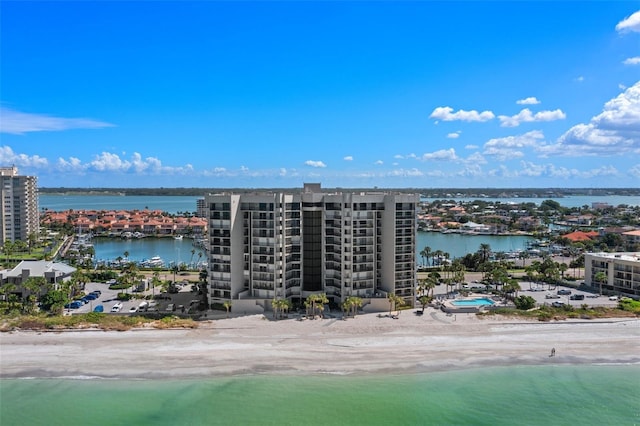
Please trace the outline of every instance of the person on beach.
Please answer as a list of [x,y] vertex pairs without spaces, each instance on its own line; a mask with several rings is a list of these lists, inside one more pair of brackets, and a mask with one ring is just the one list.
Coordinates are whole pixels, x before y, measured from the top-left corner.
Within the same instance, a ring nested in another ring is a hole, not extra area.
[[550,357],[554,357],[555,356],[555,352],[556,352],[555,348],[552,348],[551,351]]

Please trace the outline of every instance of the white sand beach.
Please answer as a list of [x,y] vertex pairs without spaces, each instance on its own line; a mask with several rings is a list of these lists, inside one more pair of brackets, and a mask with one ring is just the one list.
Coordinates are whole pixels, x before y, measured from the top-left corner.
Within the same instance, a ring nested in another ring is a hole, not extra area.
[[[290,375],[327,374],[410,373],[484,366],[554,364],[640,363],[640,320],[632,319],[532,322],[502,318],[480,318],[472,314],[449,315],[429,308],[422,317],[406,310],[396,319],[369,314],[347,319],[275,320],[258,315],[203,322],[199,329],[179,330],[84,331],[42,332],[17,331],[0,334],[0,377],[92,377],[142,379],[167,378],[191,378],[251,374],[285,374]],[[555,347],[555,356],[549,356]]]

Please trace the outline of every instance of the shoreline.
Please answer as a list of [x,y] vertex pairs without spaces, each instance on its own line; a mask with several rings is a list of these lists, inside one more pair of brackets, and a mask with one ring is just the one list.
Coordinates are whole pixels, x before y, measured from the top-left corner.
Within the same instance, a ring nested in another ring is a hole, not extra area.
[[[274,321],[261,315],[208,321],[196,329],[108,331],[57,332],[17,331],[0,334],[0,379],[53,379],[58,378],[148,380],[193,379],[270,375],[277,376],[354,376],[412,374],[507,366],[614,364],[640,364],[640,319],[545,322],[514,320],[510,318],[479,318],[471,314],[449,316],[429,308],[422,317],[406,312],[396,320],[367,313],[345,320],[331,318],[301,321],[290,319]],[[550,357],[551,348],[556,349],[556,356]]]

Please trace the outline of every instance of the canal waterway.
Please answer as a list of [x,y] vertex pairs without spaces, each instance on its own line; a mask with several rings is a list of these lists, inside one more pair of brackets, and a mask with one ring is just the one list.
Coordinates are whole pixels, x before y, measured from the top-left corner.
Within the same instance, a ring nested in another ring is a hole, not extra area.
[[[95,260],[113,261],[120,257],[124,258],[127,251],[129,260],[139,262],[158,256],[167,264],[171,262],[193,264],[206,261],[206,256],[203,249],[193,246],[191,239],[176,240],[172,238],[157,238],[149,237],[140,239],[94,238]],[[493,252],[510,252],[526,249],[528,243],[534,241],[533,237],[511,235],[505,236],[483,235],[445,234],[434,232],[418,232],[416,244],[416,260],[418,264],[422,264],[423,260],[419,253],[426,247],[430,247],[432,252],[438,250],[449,253],[451,259],[463,257],[468,253],[477,252],[481,244],[488,244]]]
[[[158,256],[164,261],[166,266],[173,262],[177,264],[183,263],[196,265],[199,262],[206,262],[207,258],[203,249],[193,245],[193,240],[186,238],[180,240],[176,240],[172,238],[160,238],[148,237],[137,239],[105,238],[94,238],[93,241],[95,252],[95,259],[98,261],[114,261],[119,257],[123,258],[128,257],[129,260],[139,262]],[[124,256],[126,251],[129,256]]]

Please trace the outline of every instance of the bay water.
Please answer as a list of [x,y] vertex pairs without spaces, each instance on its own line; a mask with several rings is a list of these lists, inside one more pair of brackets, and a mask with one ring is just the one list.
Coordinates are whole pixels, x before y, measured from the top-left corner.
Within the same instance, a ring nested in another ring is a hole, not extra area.
[[197,425],[523,425],[640,425],[640,367],[636,365],[554,365],[539,366],[499,367],[415,374],[347,376],[289,376],[269,375],[204,378],[200,380],[143,380],[63,379],[0,379],[0,422],[3,426],[24,425]]
[[[133,196],[111,195],[61,195],[39,194],[39,208],[57,211],[72,209],[88,209],[103,210],[120,209],[127,210],[142,209],[159,210],[174,214],[181,212],[195,212],[197,199],[205,197],[204,190],[202,196]],[[600,202],[615,206],[622,204],[633,206],[640,206],[640,196],[623,196],[610,195],[606,196],[578,196],[559,198],[550,198],[565,207],[580,207],[584,205],[591,207],[593,202]],[[531,202],[539,206],[545,198],[483,198],[482,200],[489,202],[514,203]],[[457,201],[472,202],[473,198],[451,198]],[[436,199],[423,198],[422,201],[428,202],[435,201]]]

